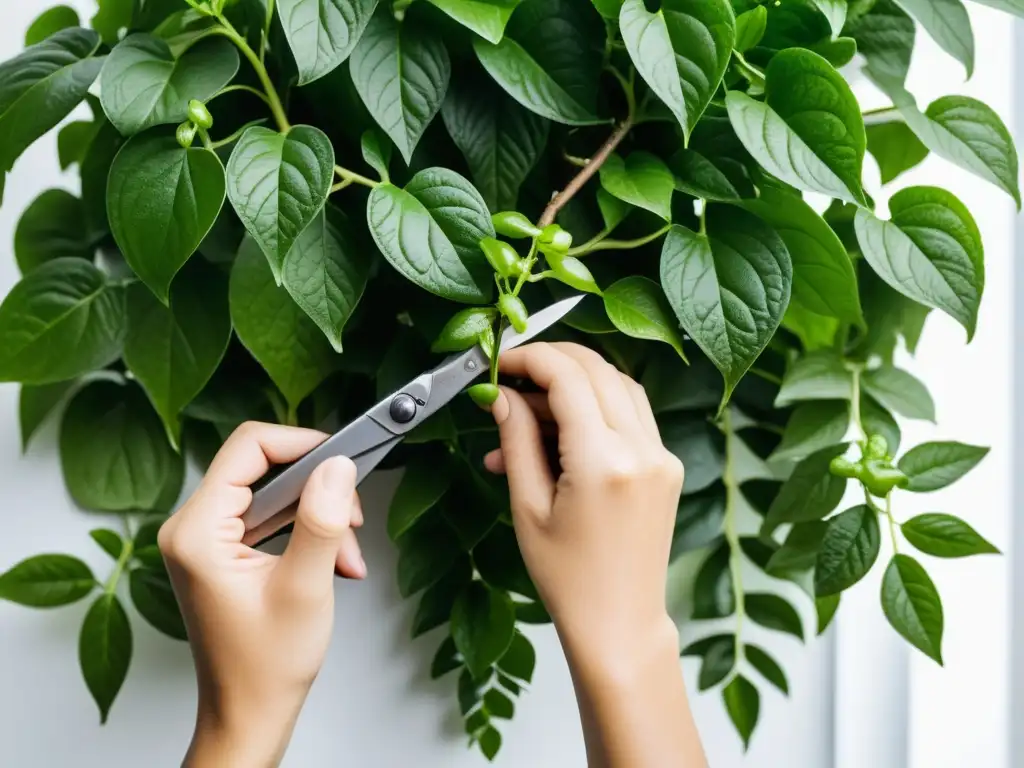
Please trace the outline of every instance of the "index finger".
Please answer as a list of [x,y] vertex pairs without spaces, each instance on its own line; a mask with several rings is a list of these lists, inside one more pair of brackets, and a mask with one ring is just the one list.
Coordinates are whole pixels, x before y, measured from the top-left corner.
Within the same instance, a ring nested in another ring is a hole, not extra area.
[[233,432],[216,455],[204,478],[204,484],[224,485],[234,487],[248,487],[265,475],[272,465],[292,462],[300,458],[323,442],[329,435],[315,430],[256,422],[247,422]]
[[501,356],[500,369],[504,373],[529,379],[547,392],[550,409],[559,429],[559,434],[574,439],[588,440],[601,427],[608,428],[598,403],[593,384],[582,366],[574,359],[546,343],[534,343],[508,351]]

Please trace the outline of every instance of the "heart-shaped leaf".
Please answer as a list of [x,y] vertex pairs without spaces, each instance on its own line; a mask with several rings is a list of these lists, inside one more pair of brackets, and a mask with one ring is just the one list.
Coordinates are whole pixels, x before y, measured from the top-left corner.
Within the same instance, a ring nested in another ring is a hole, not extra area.
[[299,71],[298,85],[305,85],[327,74],[348,58],[359,41],[377,6],[379,0],[278,0],[278,11],[284,31]]
[[253,238],[245,238],[231,272],[229,295],[231,318],[238,338],[269,375],[292,408],[296,407],[337,368],[338,358],[329,342],[318,327],[292,299],[284,288],[276,286],[270,267]]
[[647,152],[639,151],[631,154],[625,159],[616,154],[610,155],[600,169],[600,180],[603,188],[612,195],[635,206],[648,210],[667,221],[671,221],[672,216],[671,205],[675,182],[674,176],[667,166],[656,156]]
[[513,12],[522,0],[430,0],[431,3],[464,26],[491,43],[498,44],[502,38],[505,28]]
[[100,723],[105,723],[112,705],[127,675],[133,648],[132,633],[128,618],[116,594],[104,593],[92,605],[84,620],[79,637],[79,661],[86,684],[100,711]]
[[895,194],[889,201],[891,219],[887,222],[862,209],[857,214],[855,222],[858,243],[865,258],[877,274],[894,289],[917,302],[943,310],[965,327],[969,341],[973,337],[984,284],[984,256],[980,233],[969,211],[957,198],[947,191],[936,187],[909,187]]
[[88,237],[83,203],[80,199],[63,189],[52,189],[45,191],[31,203],[19,219],[14,236],[14,250],[19,269],[24,274],[49,261],[60,258],[75,258],[91,259],[94,254],[94,248]]
[[107,188],[107,208],[111,231],[128,264],[160,301],[167,304],[171,281],[197,249],[215,222],[223,205],[225,194],[224,168],[216,154],[201,148],[185,149],[161,130],[133,137],[120,150],[111,167]]
[[276,283],[281,284],[285,260],[294,243],[322,209],[327,199],[334,176],[334,151],[330,141],[321,130],[308,126],[295,126],[285,134],[258,126],[247,129],[234,148],[227,167],[227,194],[237,214],[268,260]]
[[606,312],[618,330],[634,338],[662,341],[672,346],[685,361],[686,357],[682,345],[682,337],[677,322],[660,286],[653,281],[641,276],[630,276],[617,281],[604,292],[603,297]]
[[722,373],[725,379],[724,403],[746,371],[768,343],[781,321],[790,297],[792,266],[786,247],[778,235],[753,215],[732,211],[725,213],[713,208],[708,212],[706,233],[698,233],[678,225],[673,226],[665,240],[661,256],[661,282],[667,298],[682,326]]
[[88,565],[75,557],[59,554],[47,554],[32,557],[18,563],[0,576],[0,599],[32,607],[43,608],[67,605],[82,599],[99,585]]
[[845,32],[856,40],[858,50],[867,60],[871,70],[902,83],[906,80],[915,41],[915,24],[913,19],[892,0],[877,0],[868,13],[848,22]]
[[945,514],[930,513],[916,516],[900,526],[904,536],[910,544],[920,551],[935,557],[956,558],[982,554],[999,554],[999,550],[993,545],[982,537],[966,522],[954,516]]
[[860,181],[866,139],[860,107],[845,79],[822,57],[806,49],[791,48],[774,55],[766,71],[765,102],[758,101],[739,91],[730,91],[726,98],[730,120],[742,143],[764,169],[779,179],[800,189],[821,193],[857,204],[865,203]]
[[917,20],[933,40],[944,50],[964,65],[968,79],[973,74],[974,62],[974,38],[970,20],[966,7],[960,0],[898,0],[898,4]]
[[938,663],[943,665],[941,649],[944,621],[941,600],[934,584],[923,567],[913,558],[904,554],[896,554],[892,558],[883,578],[881,596],[883,612],[894,629],[909,642]]
[[189,100],[194,99],[205,103],[233,80],[239,68],[239,58],[236,48],[224,38],[202,40],[175,59],[166,41],[148,34],[133,34],[121,41],[109,55],[101,73],[101,103],[108,118],[123,135],[130,136],[153,126],[181,122],[187,119]]
[[162,419],[173,444],[178,445],[180,436],[179,414],[205,386],[221,362],[231,337],[231,322],[227,299],[227,281],[221,272],[200,260],[184,269],[172,286],[169,306],[162,305],[144,286],[136,284],[129,287],[127,298],[128,335],[125,342],[124,359],[129,369],[142,386]]
[[911,449],[899,460],[899,467],[909,478],[908,490],[916,492],[930,492],[947,487],[971,471],[989,452],[989,448],[948,441],[923,443]]
[[453,606],[451,617],[451,632],[457,648],[465,661],[467,668],[474,677],[478,678],[504,655],[512,643],[515,633],[515,613],[511,599],[505,594],[491,589],[479,581],[473,581],[466,587]]
[[720,83],[727,67],[736,38],[736,23],[732,7],[728,0],[663,0],[657,12],[649,12],[643,0],[626,0],[622,5],[619,20],[623,40],[638,72],[677,119],[687,139]]
[[15,381],[27,384],[45,384],[67,380],[104,367],[120,357],[125,333],[125,297],[123,287],[108,284],[105,275],[87,261],[77,258],[53,260],[34,270],[10,291],[0,306],[0,381]]
[[882,184],[887,184],[905,172],[917,166],[927,157],[929,150],[903,120],[866,126],[867,144],[867,151],[873,155],[879,166]]
[[441,107],[448,88],[450,77],[450,61],[446,48],[438,37],[426,35],[414,24],[399,24],[387,7],[381,6],[372,18],[351,56],[350,65],[353,83],[359,95],[376,122],[392,139],[408,164],[420,138]]
[[815,569],[815,592],[817,596],[826,596],[844,591],[860,581],[871,569],[878,557],[881,539],[877,511],[864,504],[846,510],[830,519],[818,553]]

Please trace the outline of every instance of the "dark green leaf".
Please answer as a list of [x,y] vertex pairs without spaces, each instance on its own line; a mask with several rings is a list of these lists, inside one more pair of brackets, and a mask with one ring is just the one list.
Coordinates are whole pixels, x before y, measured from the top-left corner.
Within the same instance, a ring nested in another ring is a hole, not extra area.
[[872,71],[894,78],[899,84],[905,81],[915,43],[915,22],[892,0],[876,0],[869,13],[847,23],[846,33],[856,40],[858,51],[865,56]]
[[719,443],[720,435],[717,429],[709,423],[705,415],[680,412],[672,412],[660,416],[658,421],[661,437],[665,445],[686,467],[683,494],[687,495],[700,492],[722,477],[724,468],[724,452]]
[[99,547],[103,549],[107,554],[115,560],[117,560],[121,557],[125,544],[125,540],[117,532],[107,529],[93,529],[89,534]]
[[84,619],[79,638],[79,661],[86,684],[100,711],[100,722],[105,724],[110,709],[126,677],[132,654],[133,645],[131,628],[126,614],[116,594],[106,592],[94,602]]
[[80,20],[76,10],[66,5],[58,5],[48,9],[38,16],[29,27],[25,35],[25,46],[29,47],[45,40],[61,30],[80,26]]
[[80,199],[62,189],[51,189],[44,192],[29,205],[18,222],[14,237],[14,252],[20,271],[25,275],[48,261],[60,258],[75,258],[92,259],[95,250],[88,237],[83,204]]
[[917,166],[927,157],[929,150],[903,121],[866,125],[867,149],[875,158],[878,163],[883,184],[889,183],[905,172]]
[[736,39],[734,49],[740,52],[745,52],[758,44],[764,35],[768,17],[767,8],[760,4],[736,16]]
[[456,599],[472,578],[472,569],[468,561],[460,560],[458,565],[449,570],[439,581],[429,587],[422,593],[412,625],[411,636],[415,638],[431,630],[448,622]]
[[527,684],[531,682],[536,664],[536,653],[530,641],[520,632],[516,632],[507,650],[497,662],[499,668],[513,678]]
[[68,381],[36,386],[30,385],[23,385],[19,392],[19,422],[23,451],[27,450],[30,440],[50,415],[63,401],[74,385],[74,381]]
[[136,609],[149,624],[162,633],[177,640],[187,640],[187,632],[173,590],[165,572],[161,569],[138,568],[131,571],[129,584],[131,600]]
[[925,443],[914,447],[899,460],[899,467],[909,478],[908,490],[918,492],[928,492],[938,490],[950,485],[973,469],[989,452],[988,448],[947,441]]
[[730,548],[724,542],[707,558],[698,572],[694,586],[694,608],[692,618],[696,620],[721,618],[733,614],[736,609],[735,595],[733,589],[733,580],[730,568]]
[[690,495],[681,497],[678,507],[670,557],[674,560],[686,552],[698,550],[714,543],[722,536],[725,513],[725,500],[721,492],[694,496]]
[[[676,188],[685,193],[705,200],[730,202],[753,194],[753,189],[741,165],[728,158],[718,158],[713,162],[694,150],[685,148],[679,150],[668,160],[668,164],[674,175]],[[737,188],[742,189],[743,195]]]
[[824,633],[834,618],[839,607],[841,595],[837,593],[833,595],[815,598],[815,603],[818,622],[817,627],[817,634],[820,635]]
[[757,724],[759,713],[760,696],[754,685],[741,675],[737,675],[723,690],[723,701],[729,715],[744,744],[746,750],[749,746],[750,739]]
[[502,39],[506,25],[512,13],[522,0],[429,0],[432,4],[487,41],[496,44]]
[[442,520],[429,516],[418,521],[398,542],[399,555],[397,577],[400,594],[404,597],[408,597],[438,582],[448,570],[459,566],[462,553],[461,544],[449,526]]
[[497,688],[493,688],[484,694],[483,701],[484,708],[491,717],[503,719],[512,719],[514,715],[514,704],[508,696]]
[[681,651],[680,656],[684,657],[688,656],[701,657],[705,656],[711,648],[722,640],[735,641],[735,636],[731,634],[716,634],[693,642],[688,645]]
[[682,346],[682,336],[676,320],[660,286],[653,281],[641,276],[632,276],[621,279],[609,287],[603,294],[605,309],[612,322],[619,331],[634,338],[661,341],[673,347],[684,360],[686,359]]
[[552,620],[545,607],[542,602],[535,601],[527,603],[515,602],[515,607],[516,621],[526,624],[551,624]]
[[829,524],[819,519],[793,525],[783,545],[773,553],[764,568],[770,575],[783,574],[794,571],[804,571],[814,566]]
[[883,612],[894,629],[910,643],[941,665],[943,664],[941,650],[944,621],[941,599],[932,581],[922,566],[913,558],[904,554],[896,554],[892,558],[883,578],[881,597]]
[[829,467],[831,460],[845,452],[848,447],[844,442],[813,453],[798,464],[773,501],[766,516],[765,526],[768,532],[774,530],[779,524],[788,522],[797,523],[823,519],[838,506],[846,489],[847,479],[830,474]]
[[[98,10],[91,20],[91,26],[103,37],[103,42],[113,46],[120,38],[121,30],[131,27],[137,6],[134,0],[97,0]],[[151,6],[162,2],[165,9],[167,0],[147,0],[146,5]]]
[[815,571],[815,592],[817,596],[825,596],[842,592],[859,582],[871,569],[878,557],[880,546],[880,532],[877,511],[866,505],[858,505],[843,512],[830,519],[817,556]]
[[974,39],[969,16],[963,3],[959,0],[899,0],[899,4],[915,19],[940,47],[963,64],[968,78],[973,74],[974,64]]
[[932,513],[917,516],[902,524],[901,528],[904,536],[910,544],[920,551],[933,556],[947,558],[956,558],[982,554],[1001,554],[997,548],[981,536],[966,522],[952,515]]
[[535,600],[539,600],[539,596],[523,560],[514,530],[510,525],[498,524],[493,526],[487,534],[473,549],[474,561],[482,579],[491,586]]
[[[461,713],[465,716],[475,709],[481,702],[487,680],[486,678],[476,679],[467,668],[462,671],[459,676],[457,694]],[[490,669],[486,676],[490,677]]]
[[515,614],[512,602],[506,594],[491,589],[478,580],[467,586],[456,601],[451,613],[451,632],[457,648],[464,659],[468,669],[475,677],[479,677],[505,654],[514,638]]
[[59,554],[36,555],[18,563],[0,576],[0,599],[6,600],[26,606],[39,608],[56,607],[73,603],[89,595],[98,584],[88,565],[74,557]]
[[784,672],[777,662],[766,652],[757,646],[748,644],[743,648],[747,660],[758,672],[785,694],[788,695],[789,691],[788,682]]
[[861,396],[861,423],[867,435],[879,434],[886,438],[887,443],[891,455],[896,455],[901,441],[901,431],[893,416],[884,408],[876,403],[871,397]]
[[930,394],[922,383],[908,372],[892,366],[885,366],[865,373],[862,377],[861,383],[864,391],[885,408],[898,414],[912,419],[935,420],[935,406]]
[[745,605],[747,616],[754,622],[770,629],[794,635],[802,641],[805,638],[801,619],[795,608],[787,601],[778,595],[767,593],[748,593],[745,597]]
[[454,642],[450,636],[444,639],[438,649],[433,658],[430,671],[431,679],[437,679],[461,667],[462,664],[457,655],[457,651]]
[[500,750],[502,741],[501,734],[492,726],[487,726],[480,734],[477,740],[480,746],[481,751],[488,760],[492,762]]
[[64,125],[58,134],[58,158],[62,170],[66,170],[75,164],[82,164],[91,143],[98,132],[100,124],[89,121],[74,121]]
[[377,0],[279,0],[278,10],[284,31],[299,71],[298,85],[304,85],[325,75],[342,63],[353,51],[367,26],[377,4]]
[[850,416],[848,403],[837,400],[827,400],[802,403],[794,410],[786,426],[781,442],[769,458],[774,461],[791,460],[800,460],[818,450],[841,442],[849,426]]
[[425,513],[435,506],[451,485],[453,477],[446,466],[438,463],[436,454],[420,454],[409,462],[393,498],[389,509],[387,526],[389,538],[394,541],[400,537]]
[[726,636],[726,637],[710,645],[704,655],[698,678],[698,690],[704,692],[724,681],[733,670],[736,664],[736,648],[734,636]]

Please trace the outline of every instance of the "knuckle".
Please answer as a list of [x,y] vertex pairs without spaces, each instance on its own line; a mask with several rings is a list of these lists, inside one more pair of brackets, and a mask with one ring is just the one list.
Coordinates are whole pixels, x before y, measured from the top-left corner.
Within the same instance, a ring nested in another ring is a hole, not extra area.
[[330,540],[339,538],[349,526],[348,515],[334,517],[323,514],[321,510],[311,510],[303,517],[302,522],[304,528],[309,535],[317,539]]
[[665,451],[662,458],[660,472],[665,479],[680,487],[682,486],[685,478],[685,468],[681,460],[672,453]]

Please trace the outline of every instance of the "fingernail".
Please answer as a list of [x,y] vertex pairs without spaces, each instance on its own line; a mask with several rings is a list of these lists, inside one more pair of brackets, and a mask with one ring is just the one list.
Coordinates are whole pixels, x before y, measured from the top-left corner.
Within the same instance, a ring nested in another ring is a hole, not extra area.
[[359,570],[361,577],[365,578],[368,573],[368,568],[364,558],[360,554],[360,566]]
[[501,425],[508,419],[510,411],[510,404],[504,388],[499,388],[499,395],[491,407],[491,412],[495,419],[496,424]]

